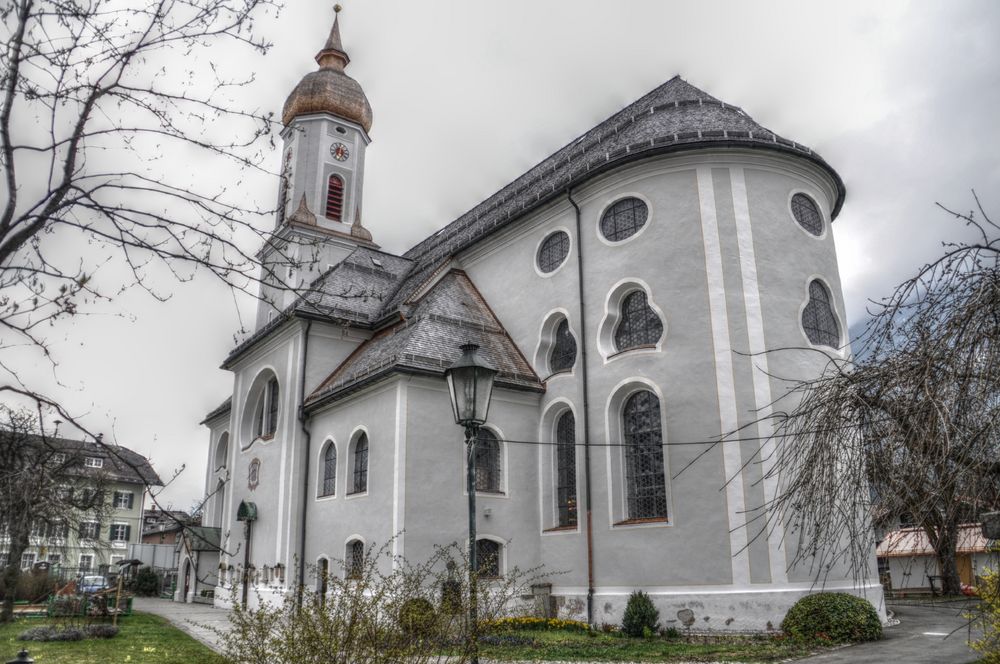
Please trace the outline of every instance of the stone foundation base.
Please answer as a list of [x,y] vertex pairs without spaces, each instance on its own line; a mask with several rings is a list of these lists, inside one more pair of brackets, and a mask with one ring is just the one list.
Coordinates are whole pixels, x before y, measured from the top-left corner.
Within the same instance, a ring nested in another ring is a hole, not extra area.
[[[640,588],[648,594],[659,611],[661,627],[707,631],[765,632],[779,630],[784,616],[794,603],[803,596],[819,592],[844,592],[859,596],[871,602],[885,625],[886,613],[881,585],[873,580],[862,586],[844,585],[820,587],[812,584],[789,584],[784,586],[734,587]],[[596,588],[593,602],[594,611],[593,620],[598,627],[604,624],[620,626],[629,596],[634,589],[622,588]],[[559,618],[586,621],[586,604],[587,596],[585,588],[561,588],[557,586],[552,589]]]

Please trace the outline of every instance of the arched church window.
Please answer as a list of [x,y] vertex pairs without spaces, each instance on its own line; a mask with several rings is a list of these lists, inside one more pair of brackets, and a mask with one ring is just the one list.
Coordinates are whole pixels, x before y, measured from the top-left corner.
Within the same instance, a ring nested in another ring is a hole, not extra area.
[[347,544],[346,559],[346,571],[348,579],[361,579],[364,572],[364,545],[362,541],[356,539],[351,541]]
[[335,494],[336,486],[337,454],[336,447],[332,440],[327,445],[324,455],[323,479],[321,496],[331,496]]
[[645,224],[648,218],[648,206],[641,200],[634,197],[630,197],[619,200],[609,207],[604,213],[600,222],[601,234],[610,241],[615,242],[624,240],[636,234]]
[[501,489],[501,462],[500,445],[496,436],[487,429],[481,427],[478,431],[475,449],[475,486],[477,492],[484,492],[499,493]]
[[325,606],[329,580],[329,563],[328,559],[324,557],[319,560],[317,568],[317,592],[319,596],[320,607]]
[[623,406],[623,423],[628,519],[667,518],[667,507],[659,400],[655,394],[647,390],[642,390],[629,397]]
[[343,220],[344,190],[344,181],[337,175],[330,175],[328,182],[328,186],[325,216],[329,219],[339,222]]
[[616,349],[620,352],[633,348],[656,345],[663,333],[663,324],[659,317],[648,304],[646,293],[640,289],[627,295],[621,303],[621,316],[614,335]]
[[499,578],[501,575],[501,562],[502,546],[499,542],[489,539],[478,539],[476,543],[477,565],[480,578]]
[[215,470],[218,470],[226,468],[228,460],[228,447],[229,435],[226,431],[220,438],[217,448],[216,455]]
[[816,204],[811,198],[801,193],[796,193],[791,200],[791,207],[792,213],[795,219],[801,227],[814,236],[820,236],[823,232],[823,220]]
[[272,376],[267,382],[258,408],[255,429],[256,437],[267,438],[273,437],[277,427],[277,423],[280,391],[277,379]]
[[366,433],[361,433],[356,442],[354,451],[353,484],[352,493],[362,493],[367,491],[368,473],[369,442]]
[[537,262],[539,270],[544,273],[550,273],[556,270],[564,261],[568,255],[569,251],[570,241],[569,235],[563,231],[557,231],[548,236],[541,244],[538,251]]
[[555,339],[549,362],[551,372],[554,373],[571,370],[575,363],[577,354],[577,345],[569,326],[568,320],[563,319],[557,327],[555,334]]
[[810,342],[816,345],[822,345],[836,348],[840,347],[840,332],[837,318],[833,310],[830,294],[826,287],[818,280],[813,280],[809,285],[809,300],[802,312],[802,326]]
[[577,526],[576,466],[575,417],[571,411],[566,411],[558,420],[556,429],[556,476],[557,484],[556,489],[558,516],[558,526],[563,527]]

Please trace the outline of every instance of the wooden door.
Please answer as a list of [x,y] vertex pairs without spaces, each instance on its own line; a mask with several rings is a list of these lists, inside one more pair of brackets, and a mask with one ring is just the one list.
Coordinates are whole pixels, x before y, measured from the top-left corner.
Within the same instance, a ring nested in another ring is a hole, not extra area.
[[968,585],[973,585],[972,563],[970,555],[963,555],[959,554],[956,559],[957,566],[960,579],[961,582]]

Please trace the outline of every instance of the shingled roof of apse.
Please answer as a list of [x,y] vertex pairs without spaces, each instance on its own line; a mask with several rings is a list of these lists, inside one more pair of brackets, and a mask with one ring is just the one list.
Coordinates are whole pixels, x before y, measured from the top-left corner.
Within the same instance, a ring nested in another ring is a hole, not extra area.
[[441,375],[460,355],[459,344],[470,342],[478,344],[482,356],[499,370],[496,384],[515,389],[541,391],[543,386],[536,374],[464,272],[453,270],[439,280],[416,304],[409,318],[381,332],[360,346],[307,399],[307,405],[316,405],[394,370]]
[[562,148],[460,217],[410,249],[403,255],[417,263],[397,292],[384,306],[385,313],[395,310],[418,290],[430,274],[451,256],[502,227],[586,180],[612,167],[632,160],[665,152],[717,147],[747,147],[797,155],[815,163],[829,173],[838,187],[838,196],[832,214],[835,218],[840,209],[845,193],[841,179],[821,157],[807,147],[781,137],[757,123],[740,108],[724,103],[680,78],[675,76]]

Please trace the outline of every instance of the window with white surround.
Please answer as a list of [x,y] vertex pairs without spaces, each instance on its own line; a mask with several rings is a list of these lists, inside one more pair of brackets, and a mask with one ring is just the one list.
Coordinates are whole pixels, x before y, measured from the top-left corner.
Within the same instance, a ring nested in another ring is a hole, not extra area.
[[34,566],[36,559],[36,554],[33,552],[22,552],[20,567],[23,571],[31,568]]
[[55,453],[52,457],[53,463],[58,464],[63,464],[66,460],[66,455],[63,453]]
[[575,364],[577,355],[577,346],[576,341],[570,329],[568,320],[564,318],[557,326],[555,332],[555,339],[549,359],[549,369],[552,374],[571,370]]
[[118,491],[114,491],[113,506],[117,509],[132,509],[134,504],[134,492]]
[[83,573],[89,571],[93,568],[94,556],[91,554],[81,554],[79,564],[79,569],[80,573]]
[[334,441],[328,441],[323,454],[323,463],[322,484],[320,494],[321,497],[331,496],[335,495],[336,489],[337,455],[336,447]]
[[111,524],[109,532],[109,540],[112,542],[128,542],[130,535],[131,526],[127,524]]
[[604,212],[600,221],[600,229],[603,236],[611,242],[620,242],[633,236],[644,226],[648,218],[648,208],[645,202],[635,197],[628,197],[615,202]]
[[625,402],[622,414],[622,429],[624,436],[626,501],[628,520],[667,519],[667,505],[659,398],[650,390],[641,390],[630,396]]
[[830,292],[820,280],[815,279],[810,282],[808,289],[809,299],[802,312],[801,323],[807,337],[812,344],[837,348],[841,345],[839,324],[834,310]]
[[556,427],[556,495],[558,519],[557,523],[559,527],[575,527],[577,523],[576,459],[575,430],[575,418],[572,411],[567,410],[558,419]]
[[50,553],[47,557],[47,562],[53,565],[61,564],[61,554],[57,553]]
[[85,457],[85,466],[92,468],[102,468],[104,460],[102,458],[92,457]]
[[254,433],[256,437],[264,439],[272,438],[277,428],[280,390],[277,378],[272,376],[267,382],[259,399],[256,412]]
[[502,460],[500,443],[495,434],[487,428],[479,428],[477,434],[475,449],[475,487],[477,492],[498,493],[502,492]]
[[0,552],[0,570],[7,567],[9,563],[9,552]]
[[217,446],[215,458],[215,470],[220,470],[227,467],[228,459],[228,450],[229,436],[228,432],[224,432],[220,438]]
[[345,559],[346,563],[346,575],[348,579],[358,579],[362,578],[364,571],[364,545],[361,540],[355,539],[347,543]]
[[356,438],[353,445],[353,454],[349,455],[351,458],[351,494],[367,493],[368,487],[369,440],[366,432],[360,432]]
[[635,290],[627,295],[621,302],[620,317],[618,324],[615,329],[614,339],[616,351],[620,352],[634,348],[654,346],[660,339],[663,333],[663,324],[659,317],[648,304],[646,293],[641,290]]
[[818,237],[823,234],[824,227],[822,215],[813,199],[806,195],[801,193],[797,193],[793,195],[790,203],[793,216],[799,225],[810,234]]
[[95,541],[99,539],[100,525],[98,522],[81,522],[79,529],[79,536],[81,540],[91,540]]
[[480,578],[500,578],[502,575],[502,565],[503,545],[496,540],[483,538],[477,540],[476,544],[477,564]]

